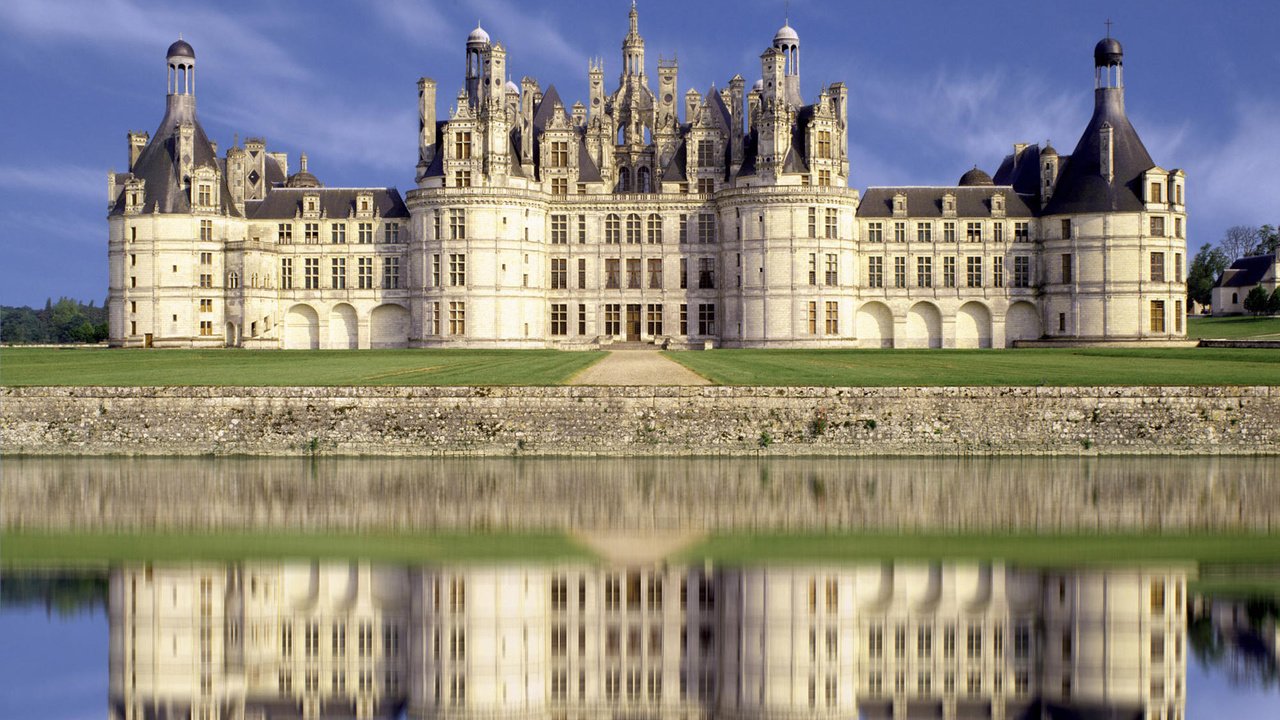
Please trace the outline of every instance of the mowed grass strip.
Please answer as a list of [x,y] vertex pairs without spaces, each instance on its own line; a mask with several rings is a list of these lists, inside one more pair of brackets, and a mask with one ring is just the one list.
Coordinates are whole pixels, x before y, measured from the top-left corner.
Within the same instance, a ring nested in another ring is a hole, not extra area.
[[749,386],[993,386],[1231,385],[1280,385],[1280,350],[1183,348],[1171,349],[1093,349],[1039,348],[1010,350],[722,350],[667,353],[669,357],[718,384]]
[[453,533],[352,533],[330,534],[295,532],[266,533],[260,532],[11,532],[0,533],[0,565],[11,567],[62,567],[95,566],[138,561],[173,562],[200,561],[237,561],[249,559],[363,559],[381,562],[414,563],[581,560],[593,559],[593,554],[562,533],[511,533],[479,534]]
[[682,554],[682,559],[729,564],[843,562],[890,560],[938,561],[943,560],[989,561],[994,560],[1040,566],[1131,564],[1170,562],[1224,565],[1280,563],[1280,534],[1245,533],[1133,534],[927,533],[913,534],[879,533],[751,534],[726,534],[713,536]]
[[576,373],[604,357],[604,353],[545,350],[419,350],[305,351],[188,350],[0,348],[0,386],[272,386],[559,385]]
[[1280,340],[1280,317],[1260,317],[1239,316],[1235,317],[1190,317],[1187,322],[1187,333],[1189,338]]

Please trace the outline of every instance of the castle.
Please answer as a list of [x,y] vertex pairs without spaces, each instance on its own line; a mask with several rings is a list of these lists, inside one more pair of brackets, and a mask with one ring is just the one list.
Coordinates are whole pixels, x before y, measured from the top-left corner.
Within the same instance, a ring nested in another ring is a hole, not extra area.
[[444,121],[437,118],[437,84],[426,77],[418,82],[420,125],[415,189],[324,187],[302,158],[291,175],[288,158],[252,138],[220,155],[195,116],[195,50],[181,39],[169,48],[167,110],[155,134],[130,132],[128,171],[109,178],[110,341],[113,346],[289,348],[468,347],[589,348],[624,340],[679,347],[1007,347],[1018,343],[1158,342],[1184,338],[1185,175],[1156,166],[1124,113],[1123,49],[1109,36],[1094,47],[1095,112],[1070,156],[1043,145],[1017,144],[993,176],[974,167],[954,186],[849,188],[849,90],[840,82],[821,89],[812,104],[800,97],[801,42],[788,22],[761,56],[761,77],[749,88],[737,74],[721,89],[678,91],[678,63],[659,58],[656,85],[650,83],[636,8],[632,5],[616,89],[606,92],[603,61],[589,63],[589,103],[566,106],[554,87],[508,80],[506,49],[478,26],[465,41],[465,81]]
[[1042,570],[973,563],[748,566],[449,565],[430,567],[376,566],[365,563],[250,562],[227,565],[126,565],[112,569],[109,581],[110,673],[108,717],[112,720],[170,719],[395,718],[593,720],[597,718],[650,718],[654,720],[764,720],[775,718],[899,720],[914,718],[1003,720],[1094,717],[1182,720],[1186,704],[1186,568],[1162,567]]

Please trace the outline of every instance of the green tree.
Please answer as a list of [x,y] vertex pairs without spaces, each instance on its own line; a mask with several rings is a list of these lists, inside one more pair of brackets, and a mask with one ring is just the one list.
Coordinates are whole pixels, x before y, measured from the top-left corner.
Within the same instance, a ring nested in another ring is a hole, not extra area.
[[1258,247],[1254,250],[1255,254],[1276,254],[1280,247],[1280,230],[1271,225],[1264,225],[1260,227],[1258,232],[1259,242]]
[[1267,306],[1267,313],[1271,315],[1280,315],[1280,285],[1271,293]]
[[1257,315],[1267,312],[1270,298],[1270,294],[1260,285],[1254,287],[1246,296],[1243,305],[1244,309],[1248,312]]
[[1228,227],[1219,243],[1219,246],[1231,262],[1242,257],[1253,255],[1260,242],[1259,232],[1257,228],[1243,225]]
[[1228,257],[1222,250],[1207,243],[1201,247],[1192,260],[1187,272],[1187,300],[1201,306],[1209,305],[1211,300],[1211,292],[1217,280],[1230,264]]

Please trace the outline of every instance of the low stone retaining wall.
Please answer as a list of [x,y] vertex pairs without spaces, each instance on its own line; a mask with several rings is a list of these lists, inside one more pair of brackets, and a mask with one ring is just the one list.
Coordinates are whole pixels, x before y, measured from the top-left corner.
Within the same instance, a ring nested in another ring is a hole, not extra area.
[[0,388],[0,446],[6,454],[157,455],[405,455],[409,456],[590,455],[971,455],[994,454],[1243,454],[1280,452],[1280,387],[998,387],[944,388],[668,387],[452,387],[150,388]]
[[[1198,347],[1215,348],[1246,349],[1280,349],[1280,340],[1243,340],[1221,339],[1204,339],[1199,341]],[[1280,362],[1280,357],[1278,357],[1276,362]]]

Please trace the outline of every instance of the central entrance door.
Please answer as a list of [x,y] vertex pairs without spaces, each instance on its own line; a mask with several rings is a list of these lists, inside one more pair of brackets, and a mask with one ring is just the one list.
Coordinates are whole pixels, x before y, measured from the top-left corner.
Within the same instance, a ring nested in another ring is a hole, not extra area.
[[641,305],[637,304],[628,304],[626,308],[626,340],[629,342],[637,342],[640,340],[641,328]]

